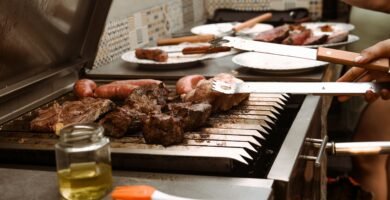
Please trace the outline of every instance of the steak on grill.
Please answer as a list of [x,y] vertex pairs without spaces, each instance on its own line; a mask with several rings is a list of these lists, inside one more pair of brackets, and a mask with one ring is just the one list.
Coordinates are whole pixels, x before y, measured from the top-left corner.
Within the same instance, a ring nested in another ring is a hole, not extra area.
[[143,135],[146,143],[153,144],[162,144],[163,146],[167,146],[180,143],[184,140],[184,134],[183,125],[180,119],[171,115],[163,114],[154,114],[144,119],[143,130]]
[[120,138],[118,137],[123,137],[124,135],[130,131],[134,131],[134,132],[138,131],[142,129],[142,120],[147,117],[147,115],[132,108],[127,105],[120,107],[118,107],[113,111],[104,116],[104,118],[100,120],[100,124],[105,128],[105,135]]
[[211,113],[212,107],[209,103],[203,103],[193,104],[189,102],[185,103],[173,103],[168,105],[169,110],[171,111],[174,116],[179,117],[180,117],[183,124],[183,127],[185,131],[191,131],[204,125],[209,117]]
[[130,131],[134,131],[142,129],[142,120],[146,118],[148,115],[155,114],[159,114],[162,112],[162,108],[166,106],[167,102],[168,94],[168,90],[163,83],[159,84],[153,84],[141,86],[135,89],[129,96],[125,101],[125,105],[116,109],[112,112],[106,115],[100,122],[105,129],[105,135],[117,137],[121,137]]
[[38,116],[31,121],[30,125],[31,131],[48,132],[54,132],[58,134],[60,129],[61,129],[65,126],[78,123],[90,123],[95,121],[102,115],[106,113],[114,108],[114,104],[111,100],[87,97],[85,97],[78,101],[68,101],[60,105],[56,102],[48,108],[38,110]]

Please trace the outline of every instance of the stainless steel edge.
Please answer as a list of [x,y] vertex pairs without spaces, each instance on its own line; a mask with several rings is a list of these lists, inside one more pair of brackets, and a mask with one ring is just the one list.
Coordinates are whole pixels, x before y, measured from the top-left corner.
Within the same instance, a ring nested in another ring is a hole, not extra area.
[[319,96],[315,96],[307,95],[289,131],[273,164],[267,177],[267,178],[287,182],[290,178],[292,174],[294,166],[295,166],[299,159],[299,155],[305,139],[306,135],[310,128],[311,122],[318,107],[321,101]]

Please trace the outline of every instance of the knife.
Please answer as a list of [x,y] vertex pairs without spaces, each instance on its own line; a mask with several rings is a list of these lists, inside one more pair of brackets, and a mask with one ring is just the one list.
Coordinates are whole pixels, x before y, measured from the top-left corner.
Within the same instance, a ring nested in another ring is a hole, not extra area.
[[390,60],[386,58],[379,59],[375,61],[368,64],[360,64],[355,61],[355,58],[361,55],[357,53],[339,50],[321,47],[317,49],[313,49],[305,47],[301,47],[278,44],[269,43],[239,38],[235,37],[225,36],[225,37],[209,42],[213,45],[220,45],[234,48],[247,51],[251,51],[272,54],[306,59],[323,61],[330,62],[334,63],[360,67],[371,70],[375,70],[390,73]]
[[338,82],[252,82],[232,83],[228,83],[221,81],[212,81],[212,90],[227,94],[246,93],[278,93],[301,94],[326,95],[360,95],[364,94],[368,91],[371,91],[375,93],[379,93],[383,89],[390,89],[390,83],[382,83],[362,82],[358,83]]

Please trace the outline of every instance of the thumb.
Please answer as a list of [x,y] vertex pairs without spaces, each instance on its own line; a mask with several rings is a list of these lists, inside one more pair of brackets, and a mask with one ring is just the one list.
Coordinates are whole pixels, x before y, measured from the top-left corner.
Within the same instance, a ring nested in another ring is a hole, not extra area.
[[362,64],[368,63],[381,58],[389,58],[390,56],[390,39],[389,39],[382,41],[362,51],[360,56],[357,57],[355,61]]

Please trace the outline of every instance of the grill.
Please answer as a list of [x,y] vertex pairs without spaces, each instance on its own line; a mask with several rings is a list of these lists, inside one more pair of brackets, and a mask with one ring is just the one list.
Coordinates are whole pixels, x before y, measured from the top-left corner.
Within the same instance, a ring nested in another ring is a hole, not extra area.
[[[166,147],[159,145],[146,144],[141,133],[133,133],[121,138],[111,138],[111,144],[113,155],[113,166],[118,168],[127,169],[178,172],[176,171],[200,174],[222,174],[235,176],[256,177],[266,177],[289,128],[296,114],[299,104],[294,104],[289,95],[273,94],[251,94],[249,98],[238,106],[226,112],[216,113],[209,118],[206,126],[197,131],[185,133],[185,139],[182,144]],[[34,133],[29,130],[29,123],[37,114],[37,109],[49,106],[54,102],[50,102],[26,113],[0,126],[0,137],[1,149],[10,151],[6,154],[2,154],[3,160],[11,162],[23,162],[39,164],[54,163],[53,148],[58,139],[54,133]],[[55,100],[60,103],[75,98],[71,92]],[[23,150],[25,156],[16,160],[14,154]]]
[[[109,10],[111,1],[106,0],[86,1],[81,0],[70,3],[65,0],[48,1],[33,0],[31,1],[7,1],[7,11],[0,13],[0,22],[1,34],[12,35],[12,37],[0,37],[0,49],[2,57],[11,58],[7,63],[0,63],[0,81],[0,159],[2,163],[55,166],[54,145],[57,141],[57,136],[52,133],[34,133],[29,130],[29,122],[35,117],[37,109],[49,106],[55,101],[60,103],[74,98],[71,92],[74,82],[82,77],[90,78],[99,83],[121,79],[153,78],[162,80],[172,88],[176,80],[187,74],[202,74],[209,78],[221,72],[232,72],[245,81],[268,81],[276,77],[257,74],[243,70],[231,62],[231,57],[209,60],[182,69],[178,68],[157,72],[152,70],[140,69],[136,66],[116,60],[103,67],[91,69],[97,53],[97,48]],[[230,111],[215,114],[208,120],[208,124],[200,129],[186,134],[184,143],[166,148],[158,145],[145,144],[141,133],[134,133],[119,139],[111,138],[113,169],[144,171],[140,176],[147,180],[153,172],[162,172],[161,185],[175,181],[168,177],[182,177],[193,186],[203,186],[204,182],[213,183],[217,179],[240,190],[244,188],[242,184],[251,183],[250,188],[269,198],[286,199],[298,197],[302,199],[317,199],[321,196],[319,188],[324,187],[324,165],[319,168],[314,168],[313,162],[299,158],[311,158],[318,153],[315,147],[306,145],[307,138],[319,138],[321,131],[321,97],[298,95],[267,95],[251,94],[249,99]],[[319,70],[314,72],[296,76],[282,75],[278,76],[278,81],[320,81],[324,72]],[[57,9],[57,5],[62,5],[64,9]],[[189,174],[204,175],[208,176],[190,176]],[[20,23],[29,18],[29,23]],[[66,19],[58,18],[66,15]],[[193,183],[194,179],[200,180]]]

